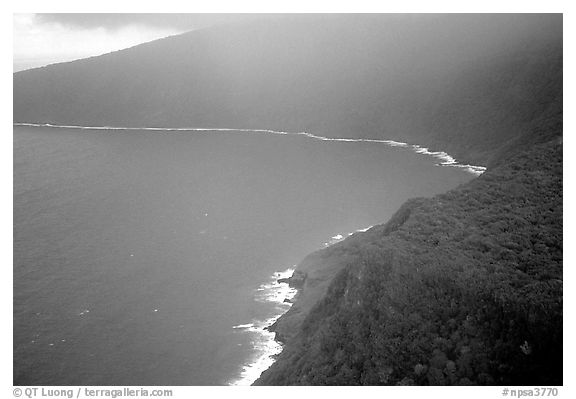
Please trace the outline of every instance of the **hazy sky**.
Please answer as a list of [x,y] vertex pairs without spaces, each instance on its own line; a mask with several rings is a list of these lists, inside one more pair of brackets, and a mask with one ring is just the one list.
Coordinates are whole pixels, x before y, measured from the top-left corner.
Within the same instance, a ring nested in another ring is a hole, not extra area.
[[252,14],[14,14],[14,37],[13,48],[14,52],[13,63],[14,71],[22,70],[57,62],[67,61],[101,54],[133,46],[140,43],[220,23],[252,18]]
[[[168,36],[217,24],[234,22],[260,18],[278,17],[278,14],[141,14],[128,13],[104,14],[93,13],[74,14],[14,14],[13,69],[17,71],[58,62],[68,61],[102,54],[136,45],[145,42]],[[497,22],[508,18],[512,25],[519,20],[531,20],[525,16],[509,14],[505,17],[501,14],[497,16],[490,15],[488,20]],[[436,18],[436,14],[403,14],[401,18],[417,18],[421,19]],[[472,21],[478,23],[485,23],[488,18],[480,16]],[[453,20],[458,24],[461,18],[457,17]]]

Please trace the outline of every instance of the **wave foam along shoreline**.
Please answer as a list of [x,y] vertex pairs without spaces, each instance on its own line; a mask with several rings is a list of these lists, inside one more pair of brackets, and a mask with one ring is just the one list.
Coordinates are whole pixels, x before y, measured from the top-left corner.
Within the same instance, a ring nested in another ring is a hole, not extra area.
[[392,140],[367,139],[357,138],[333,138],[321,136],[306,132],[292,132],[278,131],[266,129],[244,129],[222,128],[188,128],[136,127],[86,126],[45,124],[25,123],[14,123],[13,126],[44,127],[53,128],[86,130],[139,131],[137,130],[152,131],[184,132],[188,131],[201,132],[231,132],[236,131],[250,133],[260,133],[281,135],[304,136],[314,140],[338,142],[349,142],[356,143],[360,142],[385,144],[391,147],[397,147],[410,149],[419,154],[430,156],[440,160],[437,166],[455,167],[460,168],[469,173],[478,176],[485,172],[486,167],[458,163],[455,158],[443,151],[431,152],[428,148]]
[[339,233],[331,237],[332,238],[328,241],[323,243],[323,247],[327,247],[342,241],[346,238],[356,233],[369,231],[368,230],[374,226],[372,225],[365,228],[355,230],[355,231],[345,234]]
[[260,285],[255,291],[255,301],[265,303],[270,303],[275,305],[275,314],[268,318],[261,320],[256,320],[251,323],[237,325],[232,327],[233,329],[254,334],[255,338],[252,342],[256,355],[243,366],[239,377],[229,383],[229,385],[241,386],[250,385],[267,369],[274,363],[276,357],[282,350],[282,346],[279,342],[275,340],[275,333],[266,329],[291,307],[293,299],[297,292],[295,288],[290,287],[287,283],[281,283],[277,280],[285,279],[293,275],[294,268],[289,268],[281,272],[275,272],[268,281]]
[[[256,334],[256,339],[252,342],[257,353],[255,357],[249,362],[243,366],[239,377],[228,384],[237,386],[250,385],[266,370],[275,362],[275,358],[282,352],[283,348],[282,344],[275,340],[275,333],[268,330],[268,327],[275,323],[279,317],[283,315],[292,306],[292,302],[298,291],[296,288],[291,287],[285,282],[280,283],[279,280],[286,279],[292,276],[295,270],[296,264],[293,268],[289,268],[281,272],[276,272],[271,276],[269,281],[260,285],[255,291],[255,301],[265,303],[272,303],[276,304],[277,314],[264,320],[256,320],[251,323],[241,324],[231,327],[234,329]],[[342,241],[347,237],[359,232],[367,232],[373,225],[345,234],[339,233],[331,237],[330,241],[324,243],[324,246],[329,246]]]

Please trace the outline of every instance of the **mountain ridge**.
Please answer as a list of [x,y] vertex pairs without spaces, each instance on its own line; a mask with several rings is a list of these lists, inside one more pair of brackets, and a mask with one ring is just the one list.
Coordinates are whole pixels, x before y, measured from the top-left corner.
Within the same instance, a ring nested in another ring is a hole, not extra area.
[[300,290],[292,308],[275,322],[271,329],[285,346],[278,360],[256,381],[256,385],[505,385],[562,384],[562,146],[560,137],[520,152],[467,184],[431,199],[413,199],[404,204],[389,221],[308,256],[297,268],[295,274]]
[[257,385],[317,384],[322,385],[511,385],[562,385],[562,15],[485,15],[419,16],[289,17],[266,23],[212,28],[151,43],[93,59],[14,74],[14,121],[82,125],[212,125],[313,132],[322,136],[384,139],[413,142],[452,154],[460,161],[489,166],[485,173],[469,183],[434,198],[409,200],[388,222],[309,255],[301,262],[291,281],[301,289],[291,309],[271,327],[285,346],[277,362],[256,381]]
[[[545,79],[561,67],[562,16],[556,15],[436,15],[392,16],[388,15],[320,16],[295,15],[272,20],[208,28],[166,38],[97,57],[14,73],[14,121],[57,124],[182,127],[193,126],[229,126],[252,129],[265,127],[274,130],[307,131],[330,137],[380,138],[418,143],[436,150],[445,150],[466,163],[487,165],[491,160],[490,147],[510,142],[542,107],[537,95],[548,96],[557,92],[556,81]],[[493,134],[480,140],[487,121],[491,121]]]

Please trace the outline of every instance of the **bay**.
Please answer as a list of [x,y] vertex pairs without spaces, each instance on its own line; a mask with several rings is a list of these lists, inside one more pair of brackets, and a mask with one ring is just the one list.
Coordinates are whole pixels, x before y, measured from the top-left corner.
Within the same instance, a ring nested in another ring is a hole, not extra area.
[[277,273],[293,267],[309,253],[320,248],[334,236],[386,221],[406,199],[442,193],[474,177],[463,169],[436,166],[438,159],[381,143],[324,141],[304,136],[279,135],[243,131],[167,132],[138,130],[90,130],[20,126],[14,127],[14,385],[224,385],[239,378],[243,368],[258,356],[257,335],[234,327],[267,319],[279,311],[278,303],[258,301],[258,289]]

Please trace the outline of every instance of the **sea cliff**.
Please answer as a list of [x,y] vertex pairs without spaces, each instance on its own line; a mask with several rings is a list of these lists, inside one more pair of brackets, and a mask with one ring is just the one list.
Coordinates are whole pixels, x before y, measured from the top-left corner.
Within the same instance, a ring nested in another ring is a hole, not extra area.
[[293,307],[274,324],[273,329],[285,347],[277,362],[256,381],[256,385],[329,384],[399,385],[498,384],[562,384],[562,138],[558,130],[555,138],[514,153],[473,181],[437,197],[409,201],[387,222],[306,257],[294,274],[302,286]]
[[433,151],[446,151],[464,164],[487,165],[487,171],[469,183],[435,198],[409,200],[390,221],[305,257],[290,281],[301,289],[291,309],[271,327],[285,347],[278,360],[255,384],[545,384],[562,384],[562,113],[563,23],[561,14],[372,15],[289,16],[266,21],[195,31],[89,59],[14,73],[14,122],[91,126],[228,127],[314,133],[322,137],[391,140],[422,145]]

